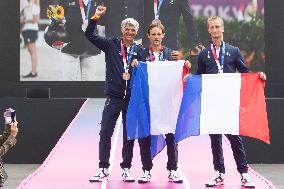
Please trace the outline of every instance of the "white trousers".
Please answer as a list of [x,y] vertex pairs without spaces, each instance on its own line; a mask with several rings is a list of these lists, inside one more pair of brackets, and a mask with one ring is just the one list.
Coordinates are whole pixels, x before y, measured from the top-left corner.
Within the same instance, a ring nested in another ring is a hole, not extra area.
[[63,81],[94,81],[95,79],[96,60],[96,56],[86,55],[74,55],[63,53],[62,52],[63,56]]

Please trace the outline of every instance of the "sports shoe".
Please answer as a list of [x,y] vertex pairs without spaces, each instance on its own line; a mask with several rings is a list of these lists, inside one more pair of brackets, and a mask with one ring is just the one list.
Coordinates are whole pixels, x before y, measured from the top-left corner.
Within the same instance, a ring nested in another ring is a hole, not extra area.
[[251,181],[250,177],[248,173],[242,173],[241,175],[241,179],[242,185],[246,188],[255,188],[255,184],[252,182]]
[[138,179],[138,183],[146,183],[150,182],[150,180],[151,176],[150,171],[144,170],[144,172],[143,176]]
[[208,187],[213,187],[219,185],[223,185],[224,183],[224,173],[220,173],[219,171],[215,171],[214,174],[213,178],[206,183],[205,186]]
[[135,182],[135,178],[131,176],[130,171],[130,169],[128,168],[123,168],[122,179],[124,182]]
[[168,176],[169,182],[179,183],[183,183],[183,181],[176,170],[169,170],[168,172]]
[[101,182],[106,180],[107,181],[109,177],[109,172],[107,168],[99,168],[99,169],[96,175],[91,177],[89,180],[91,182]]
[[37,73],[30,72],[29,74],[23,76],[23,78],[34,78],[38,76]]

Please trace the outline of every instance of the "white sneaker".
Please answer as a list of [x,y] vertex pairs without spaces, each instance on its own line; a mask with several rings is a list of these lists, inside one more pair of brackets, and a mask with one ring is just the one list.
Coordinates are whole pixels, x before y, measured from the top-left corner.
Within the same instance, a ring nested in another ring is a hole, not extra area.
[[135,182],[135,178],[131,176],[130,171],[131,170],[127,168],[123,168],[122,179],[124,182]]
[[207,187],[213,187],[219,185],[223,185],[224,183],[224,178],[225,178],[224,174],[219,172],[220,171],[216,171],[215,170],[214,175],[205,185]]
[[241,179],[242,185],[246,188],[255,188],[255,184],[252,182],[251,181],[250,177],[248,173],[242,173],[241,175]]
[[144,170],[144,172],[143,176],[138,179],[138,183],[146,183],[150,182],[150,180],[151,176],[150,171]]
[[109,172],[107,168],[99,168],[99,169],[96,175],[91,177],[89,180],[91,182],[98,182],[107,181],[109,178]]
[[183,183],[183,181],[180,177],[177,171],[175,170],[169,170],[168,172],[168,176],[169,182],[179,183]]

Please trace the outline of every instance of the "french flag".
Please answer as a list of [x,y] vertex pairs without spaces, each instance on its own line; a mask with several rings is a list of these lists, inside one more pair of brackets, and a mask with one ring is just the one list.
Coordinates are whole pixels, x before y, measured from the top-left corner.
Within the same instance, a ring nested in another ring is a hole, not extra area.
[[194,136],[206,134],[227,134],[247,136],[259,139],[267,143],[270,143],[268,124],[264,91],[264,81],[261,80],[258,73],[225,73],[223,74],[213,74],[193,75],[188,78],[186,87],[182,101],[178,118],[175,134],[175,140],[177,142],[189,136]]
[[158,61],[156,62],[139,62],[132,75],[131,86],[131,96],[126,117],[127,133],[128,139],[133,139],[146,137],[151,135],[151,147],[152,157],[162,150],[165,145],[164,135],[168,133],[174,133],[175,131],[183,93],[183,84],[182,77],[184,61]]

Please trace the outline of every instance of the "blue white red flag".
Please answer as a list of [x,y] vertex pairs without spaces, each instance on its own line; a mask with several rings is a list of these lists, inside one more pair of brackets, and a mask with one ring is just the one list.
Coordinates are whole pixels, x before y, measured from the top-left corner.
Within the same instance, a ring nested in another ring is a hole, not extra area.
[[259,139],[269,144],[269,133],[264,90],[264,81],[261,80],[258,73],[228,73],[226,74],[214,74],[194,75],[188,78],[186,87],[182,101],[177,123],[175,135],[176,142],[177,142],[189,136],[194,136],[206,134],[227,134],[247,136]]
[[183,93],[183,87],[182,76],[184,61],[159,61],[155,62],[139,62],[137,67],[132,75],[131,88],[131,96],[128,108],[127,117],[126,119],[128,139],[142,138],[151,135],[152,137],[152,144],[151,148],[152,156],[153,157],[160,151],[162,150],[165,145],[164,138],[165,134],[175,132],[176,124]]

